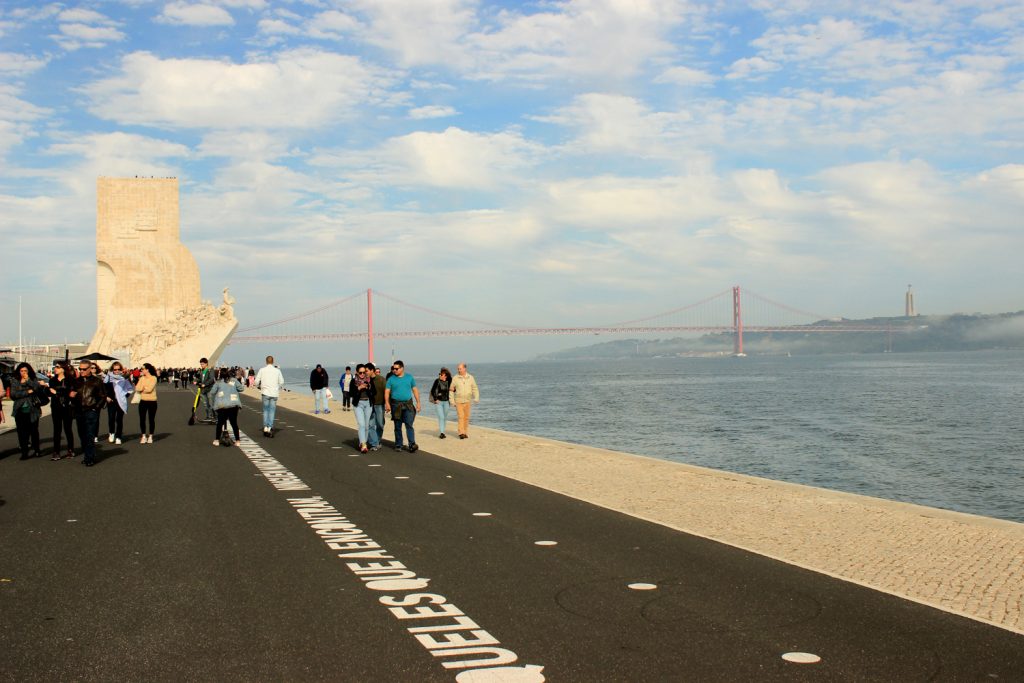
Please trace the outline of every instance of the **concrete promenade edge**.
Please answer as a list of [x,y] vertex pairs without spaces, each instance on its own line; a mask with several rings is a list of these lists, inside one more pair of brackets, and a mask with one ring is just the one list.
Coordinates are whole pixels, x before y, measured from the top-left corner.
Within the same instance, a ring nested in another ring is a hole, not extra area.
[[[437,422],[426,402],[416,421],[418,440],[434,454],[609,509],[996,626],[1024,635],[1024,524],[755,477],[471,425],[471,439],[437,439]],[[309,414],[314,404],[311,396],[285,391],[279,407]],[[331,414],[319,418],[355,429],[354,416],[334,401]],[[455,433],[455,422],[450,422],[446,431]],[[391,424],[386,425],[385,438],[390,438]]]

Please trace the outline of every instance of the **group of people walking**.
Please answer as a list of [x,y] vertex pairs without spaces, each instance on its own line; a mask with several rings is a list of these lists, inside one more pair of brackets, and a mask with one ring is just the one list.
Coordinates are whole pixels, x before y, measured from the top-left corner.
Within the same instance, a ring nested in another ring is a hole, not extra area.
[[[150,363],[130,372],[117,360],[104,373],[93,361],[81,360],[76,368],[66,361],[55,362],[49,378],[39,375],[29,363],[19,363],[10,382],[11,413],[15,420],[22,460],[42,456],[40,429],[43,406],[50,405],[53,428],[53,461],[75,457],[76,433],[85,465],[95,465],[102,410],[107,410],[107,443],[122,445],[124,437],[124,418],[131,402],[138,405],[141,444],[152,444],[156,425],[158,381],[189,383],[196,387],[193,416],[201,422],[217,425],[213,445],[228,445],[239,440],[238,415],[243,391],[254,386],[261,394],[264,436],[273,438],[277,402],[286,383],[272,356],[266,356],[266,365],[259,370],[235,368],[213,369],[204,357],[197,368],[172,370],[159,373]],[[354,372],[347,366],[339,382],[343,398],[343,409],[355,412],[360,452],[377,451],[382,445],[386,417],[389,413],[394,426],[394,450],[418,451],[414,423],[422,408],[419,387],[401,360],[396,360],[386,374],[372,363],[358,364]],[[439,438],[444,439],[452,406],[456,410],[459,439],[467,439],[472,404],[480,401],[479,390],[465,363],[458,364],[456,376],[442,366],[429,391],[429,402],[436,407]],[[314,413],[330,414],[329,374],[319,363],[310,375],[310,387],[314,397]],[[6,420],[0,402],[0,421]]]
[[[403,361],[395,360],[386,375],[372,363],[358,364],[354,373],[347,367],[339,382],[342,393],[343,410],[353,410],[356,420],[360,452],[377,451],[381,447],[386,414],[390,413],[394,428],[394,449],[398,451],[406,449],[412,454],[419,449],[414,428],[415,417],[422,409],[419,389],[413,376],[406,371]],[[460,440],[467,438],[472,403],[479,402],[479,390],[474,377],[468,371],[465,363],[459,363],[457,376],[453,377],[447,367],[441,368],[430,389],[429,400],[435,406],[439,427],[439,438],[445,439],[450,406],[454,405],[458,416],[458,432]],[[329,413],[328,403],[322,396],[329,383],[329,375],[319,363],[310,375],[310,388],[314,395],[314,414]]]
[[[12,401],[11,412],[15,420],[22,460],[42,456],[40,425],[43,407],[49,405],[53,424],[53,452],[50,459],[55,461],[75,457],[75,431],[82,451],[84,465],[95,465],[101,411],[107,409],[108,443],[122,444],[124,418],[130,402],[137,403],[140,422],[141,444],[153,443],[157,408],[156,369],[149,363],[142,365],[135,385],[128,377],[121,362],[114,362],[105,374],[91,361],[81,360],[76,370],[66,361],[57,361],[49,378],[39,376],[31,364],[24,362],[17,365],[9,388]],[[0,406],[0,419],[4,418]]]

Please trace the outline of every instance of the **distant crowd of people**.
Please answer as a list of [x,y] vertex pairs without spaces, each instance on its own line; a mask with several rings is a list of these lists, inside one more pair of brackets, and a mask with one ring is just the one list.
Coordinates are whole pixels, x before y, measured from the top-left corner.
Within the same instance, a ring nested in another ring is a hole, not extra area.
[[[10,411],[16,425],[22,460],[44,456],[39,429],[44,405],[49,405],[53,427],[52,461],[77,457],[75,441],[76,433],[84,466],[95,465],[102,411],[107,411],[107,443],[122,445],[124,436],[124,418],[132,402],[138,405],[141,445],[153,443],[158,405],[157,388],[160,383],[180,389],[195,387],[193,421],[216,425],[214,445],[228,445],[239,440],[238,412],[241,405],[240,395],[248,388],[256,388],[261,394],[264,436],[273,438],[277,403],[285,384],[284,375],[269,355],[261,369],[234,367],[212,368],[205,357],[196,368],[156,368],[148,363],[130,370],[115,360],[104,373],[94,361],[56,361],[48,372],[38,372],[26,361],[17,365],[12,376],[4,378],[4,388],[12,402]],[[342,393],[342,410],[355,413],[360,452],[376,451],[381,448],[386,415],[390,413],[394,427],[394,450],[415,453],[419,448],[415,436],[414,421],[421,408],[420,394],[414,377],[406,371],[403,361],[394,361],[385,375],[373,362],[346,367],[338,383]],[[468,439],[471,404],[479,402],[479,390],[465,363],[458,364],[456,376],[442,366],[429,391],[429,400],[436,408],[440,438],[444,440],[451,406],[456,409],[459,439]],[[330,379],[325,368],[319,363],[308,378],[316,414],[330,414]],[[0,423],[7,420],[0,401]]]

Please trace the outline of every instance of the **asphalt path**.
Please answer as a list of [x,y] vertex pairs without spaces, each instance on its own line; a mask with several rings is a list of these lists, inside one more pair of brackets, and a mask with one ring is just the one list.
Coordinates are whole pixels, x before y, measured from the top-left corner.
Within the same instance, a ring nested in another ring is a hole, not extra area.
[[[431,455],[432,432],[421,431],[416,454],[384,450],[358,455],[353,431],[306,414],[281,410],[276,438],[262,437],[258,404],[248,398],[241,417],[243,447],[212,447],[213,426],[187,426],[189,394],[161,388],[155,444],[139,445],[137,414],[126,416],[126,444],[100,446],[99,465],[87,469],[75,460],[19,459],[15,433],[0,435],[0,679],[14,681],[88,680],[333,681],[925,681],[1024,680],[1024,637],[1006,631],[617,513]],[[813,655],[814,663],[791,662],[792,652]]]

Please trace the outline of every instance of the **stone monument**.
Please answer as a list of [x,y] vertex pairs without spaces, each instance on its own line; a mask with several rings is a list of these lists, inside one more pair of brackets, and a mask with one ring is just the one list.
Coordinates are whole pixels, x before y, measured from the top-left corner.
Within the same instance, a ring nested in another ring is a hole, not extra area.
[[88,350],[122,358],[133,367],[148,362],[158,367],[197,367],[200,357],[207,357],[213,365],[238,325],[233,313],[233,299],[225,287],[223,291],[223,304],[218,307],[201,300],[199,271],[194,258],[179,239],[179,188],[177,178],[101,178],[97,180],[97,328]]

